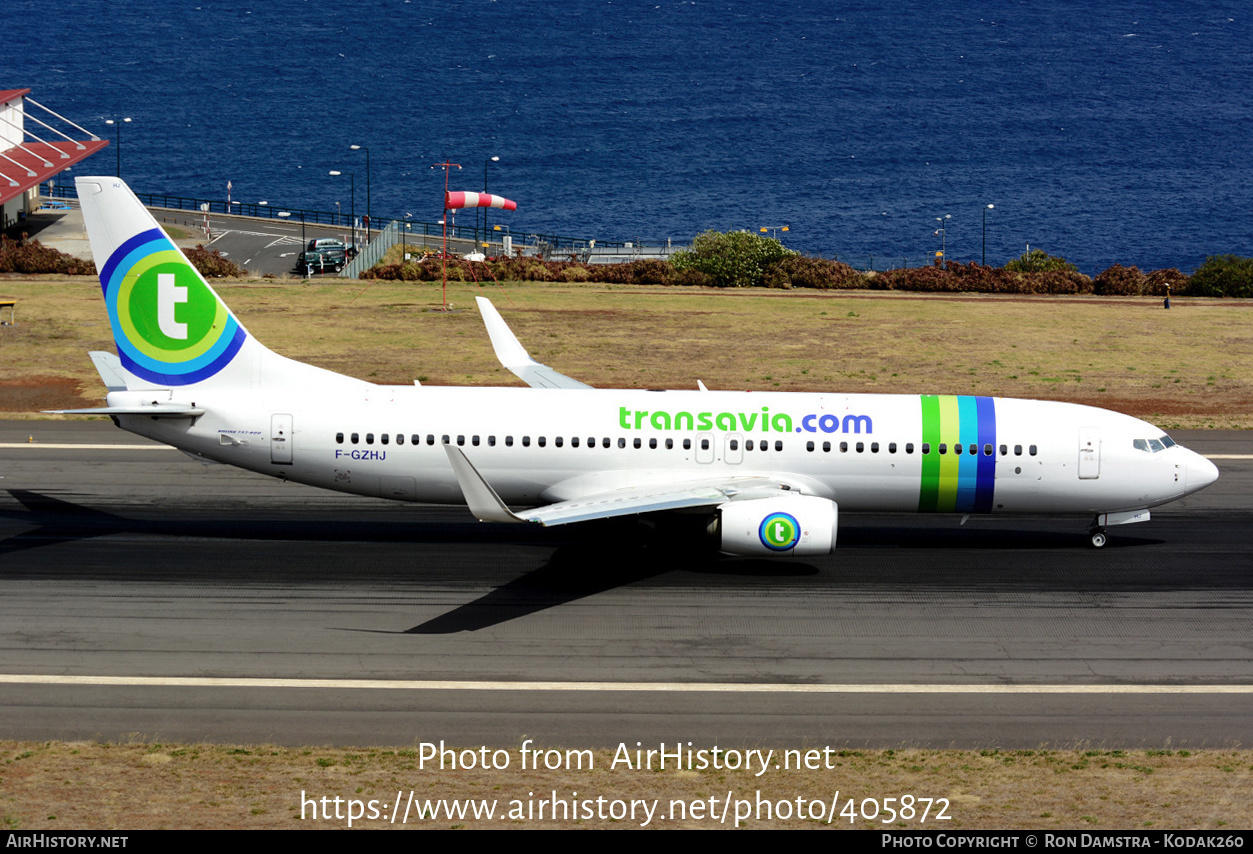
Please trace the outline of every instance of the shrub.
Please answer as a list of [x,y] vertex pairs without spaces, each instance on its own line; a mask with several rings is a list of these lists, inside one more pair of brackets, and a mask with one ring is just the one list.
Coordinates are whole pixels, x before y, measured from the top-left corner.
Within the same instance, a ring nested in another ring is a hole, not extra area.
[[29,274],[48,273],[67,275],[96,275],[95,265],[90,261],[85,261],[50,247],[44,246],[37,240],[25,240],[25,233],[22,240],[16,241],[8,240],[4,235],[0,235],[0,272]]
[[828,289],[864,287],[863,277],[849,265],[836,261],[794,254],[790,254],[768,265],[764,275],[764,285],[773,288],[805,288]]
[[699,270],[691,269],[675,271],[672,281],[674,285],[690,287],[708,287],[712,286],[712,281],[709,276]]
[[216,250],[208,250],[202,245],[198,245],[193,249],[183,251],[193,266],[206,278],[232,277],[237,278],[247,276],[246,270],[223,256]]
[[1149,278],[1136,267],[1124,267],[1120,264],[1116,264],[1098,274],[1093,281],[1093,292],[1102,295],[1138,295],[1146,293]]
[[1191,278],[1174,267],[1155,271],[1148,274],[1144,293],[1149,295],[1166,296],[1166,285],[1170,284],[1172,295],[1187,295],[1191,293]]
[[1077,267],[1064,259],[1060,257],[1051,256],[1039,248],[1026,252],[1017,259],[1012,260],[1005,265],[1005,269],[1015,272],[1025,273],[1063,271],[1077,272]]
[[697,270],[707,275],[715,287],[748,287],[765,285],[765,271],[774,262],[792,253],[777,240],[743,231],[722,233],[706,231],[695,238],[690,249],[675,253],[670,261],[677,271]]
[[631,281],[636,284],[668,285],[672,283],[673,269],[670,263],[659,259],[641,259],[629,263]]
[[1188,295],[1219,297],[1253,297],[1253,258],[1246,258],[1233,255],[1209,256],[1205,262],[1189,279]]

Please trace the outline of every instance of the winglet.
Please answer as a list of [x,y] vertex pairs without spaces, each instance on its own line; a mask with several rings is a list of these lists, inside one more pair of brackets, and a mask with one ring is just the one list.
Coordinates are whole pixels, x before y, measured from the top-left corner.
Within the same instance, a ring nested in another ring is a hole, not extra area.
[[534,360],[521,344],[489,300],[483,297],[475,297],[496,354],[501,364],[533,388],[587,389],[591,387]]
[[444,445],[445,450],[467,504],[472,514],[481,521],[490,522],[523,522],[524,520],[512,513],[495,491],[482,477],[459,448],[452,445]]

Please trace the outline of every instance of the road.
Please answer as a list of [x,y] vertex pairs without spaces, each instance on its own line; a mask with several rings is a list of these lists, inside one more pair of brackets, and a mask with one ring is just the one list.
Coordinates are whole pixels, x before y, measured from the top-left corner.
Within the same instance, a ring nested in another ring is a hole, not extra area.
[[360,745],[440,740],[461,744],[516,745],[525,736],[567,746],[609,746],[625,740],[873,746],[1228,745],[1245,742],[1253,697],[1253,489],[1253,436],[1243,433],[1179,433],[1181,443],[1217,457],[1223,478],[1212,488],[1155,513],[1150,523],[1111,530],[1111,544],[1101,551],[1087,548],[1083,519],[1009,519],[843,515],[836,554],[802,561],[708,558],[672,552],[636,523],[546,530],[475,523],[464,509],[405,505],[341,496],[196,461],[100,423],[0,422],[0,680],[0,737],[35,739],[131,738]]

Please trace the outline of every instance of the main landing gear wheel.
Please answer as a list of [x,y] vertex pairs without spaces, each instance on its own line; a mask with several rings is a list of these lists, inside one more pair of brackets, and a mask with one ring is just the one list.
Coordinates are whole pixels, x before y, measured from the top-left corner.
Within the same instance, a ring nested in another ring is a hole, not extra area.
[[1090,531],[1090,541],[1092,546],[1099,549],[1105,546],[1108,540],[1105,530],[1101,528],[1097,528]]

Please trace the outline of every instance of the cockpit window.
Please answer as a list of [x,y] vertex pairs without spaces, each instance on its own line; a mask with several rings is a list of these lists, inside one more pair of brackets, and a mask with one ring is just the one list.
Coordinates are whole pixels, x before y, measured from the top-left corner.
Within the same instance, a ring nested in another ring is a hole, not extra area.
[[1151,453],[1157,453],[1177,444],[1167,435],[1163,435],[1157,439],[1137,439],[1133,440],[1134,447],[1139,450]]

